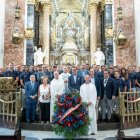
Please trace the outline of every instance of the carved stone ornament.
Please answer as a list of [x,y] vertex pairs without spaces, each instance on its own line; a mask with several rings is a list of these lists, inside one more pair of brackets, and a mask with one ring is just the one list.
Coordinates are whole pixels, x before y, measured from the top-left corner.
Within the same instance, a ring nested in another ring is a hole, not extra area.
[[113,30],[112,26],[107,26],[109,27],[105,28],[105,37],[106,39],[113,38]]
[[34,32],[33,28],[28,27],[25,31],[25,33],[24,34],[26,39],[33,39],[34,37]]
[[15,91],[17,88],[17,82],[14,81],[12,77],[0,77],[0,91]]

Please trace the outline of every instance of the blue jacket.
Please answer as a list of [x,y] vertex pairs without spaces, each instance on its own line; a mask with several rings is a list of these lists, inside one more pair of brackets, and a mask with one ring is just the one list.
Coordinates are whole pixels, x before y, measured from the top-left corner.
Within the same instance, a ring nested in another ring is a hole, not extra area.
[[100,79],[102,79],[104,76],[103,71],[99,72],[101,71],[95,71],[95,76],[99,78]]
[[121,92],[124,92],[124,90],[126,86],[125,80],[124,80],[121,78],[117,79],[115,79],[116,85],[116,96],[120,95],[119,94],[119,90]]
[[94,76],[95,84],[96,89],[97,93],[97,97],[101,97],[101,88],[100,79],[98,77]]
[[14,70],[13,71],[7,70],[8,71],[4,72],[3,77],[12,77],[15,81],[17,76],[18,78],[19,76],[18,77],[18,72]]
[[51,79],[51,73],[49,71],[41,72],[43,71],[37,73],[37,80],[41,85],[41,77],[46,76],[48,77],[48,83],[50,83]]
[[70,91],[74,90],[75,89],[79,91],[80,91],[80,86],[83,84],[84,80],[82,76],[78,75],[77,75],[76,79],[76,83],[75,84],[73,73],[72,75],[68,77],[68,87]]
[[26,98],[26,102],[30,103],[37,102],[37,101],[35,98],[34,100],[29,97],[31,96],[38,95],[38,90],[39,86],[37,82],[34,82],[34,87],[32,87],[31,82],[30,80],[29,82],[25,83],[25,90]]
[[116,96],[116,84],[114,79],[110,77],[109,76],[107,83],[106,82],[106,87],[104,87],[104,78],[101,79],[101,99],[103,99],[104,95],[105,93],[108,99],[112,99],[112,96]]
[[89,75],[89,71],[88,70],[84,70],[82,71],[83,70],[78,70],[77,73],[77,75],[82,76],[84,79],[85,75]]

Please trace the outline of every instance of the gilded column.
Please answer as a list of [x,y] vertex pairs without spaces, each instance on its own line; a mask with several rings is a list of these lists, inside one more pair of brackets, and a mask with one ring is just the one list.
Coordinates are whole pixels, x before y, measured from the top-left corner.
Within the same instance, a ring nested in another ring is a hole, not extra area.
[[96,51],[97,47],[97,3],[92,3],[89,5],[90,19],[90,51],[91,61],[91,65],[94,64],[95,64],[94,57],[93,58],[93,53]]
[[43,6],[43,29],[42,34],[43,32],[42,39],[43,43],[42,41],[43,51],[44,51],[46,56],[44,62],[45,64],[49,64],[49,54],[50,50],[49,43],[49,22],[50,8],[50,3],[48,2],[46,2],[42,4]]

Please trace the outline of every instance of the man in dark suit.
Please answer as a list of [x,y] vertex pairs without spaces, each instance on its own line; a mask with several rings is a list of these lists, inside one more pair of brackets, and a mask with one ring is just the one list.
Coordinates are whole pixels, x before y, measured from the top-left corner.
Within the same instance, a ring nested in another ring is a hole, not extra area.
[[106,117],[106,108],[107,110],[107,117],[109,123],[111,120],[112,109],[113,101],[115,100],[116,92],[116,85],[114,79],[109,76],[109,71],[105,70],[104,73],[104,77],[105,78],[101,79],[101,108],[102,120],[105,121]]
[[84,63],[82,64],[81,65],[81,70],[80,68],[77,72],[77,75],[81,75],[79,76],[83,77],[84,80],[85,75],[89,75],[89,69],[88,71],[85,67],[85,63]]
[[34,122],[35,120],[35,114],[37,101],[38,87],[39,87],[37,82],[35,80],[35,75],[31,75],[30,77],[30,81],[25,84],[25,88],[26,100],[26,120],[28,124],[30,121]]
[[83,83],[84,81],[83,77],[77,74],[77,69],[78,68],[74,67],[72,69],[72,75],[68,77],[68,87],[70,91],[76,90],[80,91],[80,87]]

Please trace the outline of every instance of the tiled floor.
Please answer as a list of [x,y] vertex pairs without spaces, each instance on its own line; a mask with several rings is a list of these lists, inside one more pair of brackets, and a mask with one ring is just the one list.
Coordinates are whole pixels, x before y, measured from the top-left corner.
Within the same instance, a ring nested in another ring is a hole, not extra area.
[[[42,140],[46,138],[64,138],[61,136],[54,135],[56,134],[54,132],[42,131],[34,131],[22,130],[22,135],[25,136],[26,140]],[[117,130],[111,130],[109,131],[98,131],[98,134],[97,135],[85,136],[81,138],[93,138],[97,140],[116,140],[115,137],[117,134]],[[124,130],[126,136],[140,136],[140,128],[136,128],[134,129]],[[14,130],[5,128],[0,128],[0,135],[12,135],[14,134]]]

